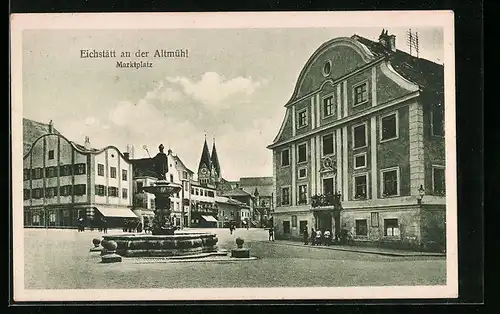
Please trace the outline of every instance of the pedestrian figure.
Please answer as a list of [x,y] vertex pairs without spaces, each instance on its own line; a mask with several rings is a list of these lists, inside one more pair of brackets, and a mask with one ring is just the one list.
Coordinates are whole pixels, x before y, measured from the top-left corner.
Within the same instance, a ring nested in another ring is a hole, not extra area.
[[311,228],[311,245],[315,245],[315,242],[316,232],[314,228]]
[[107,235],[107,222],[105,218],[103,218],[102,221],[102,229],[105,235],[106,233]]
[[303,236],[304,244],[307,245],[308,245],[309,236],[308,232],[307,225],[306,225],[303,230]]
[[322,235],[322,234],[321,230],[317,230],[316,232],[315,239],[315,244],[317,245],[321,245]]
[[274,241],[274,229],[275,228],[271,227],[269,229],[269,241]]
[[142,231],[143,227],[141,222],[140,221],[137,227],[137,231],[138,233],[142,233]]
[[79,232],[83,232],[84,230],[84,221],[82,217],[81,216],[78,220]]
[[81,232],[81,222],[79,217],[77,220],[78,233],[79,232]]
[[248,231],[249,227],[249,222],[245,221],[246,228]]
[[330,244],[329,245],[331,233],[329,230],[325,230],[323,238],[324,238],[324,245],[325,245],[329,246]]

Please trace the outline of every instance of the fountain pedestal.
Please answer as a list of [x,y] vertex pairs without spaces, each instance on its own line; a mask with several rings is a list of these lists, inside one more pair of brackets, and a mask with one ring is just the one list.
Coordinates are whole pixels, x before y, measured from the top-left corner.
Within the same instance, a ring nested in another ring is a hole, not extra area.
[[152,232],[152,235],[140,234],[105,235],[103,242],[109,241],[116,242],[116,254],[126,257],[160,257],[183,256],[217,252],[217,245],[218,240],[215,234],[205,233],[196,233],[176,232],[177,228],[172,224],[170,216],[171,212],[170,195],[177,193],[182,189],[181,185],[171,182],[165,180],[165,175],[168,171],[167,164],[167,157],[163,150],[163,144],[158,147],[160,151],[154,158],[154,168],[158,179],[153,185],[149,186],[143,187],[144,191],[155,195],[155,207]]

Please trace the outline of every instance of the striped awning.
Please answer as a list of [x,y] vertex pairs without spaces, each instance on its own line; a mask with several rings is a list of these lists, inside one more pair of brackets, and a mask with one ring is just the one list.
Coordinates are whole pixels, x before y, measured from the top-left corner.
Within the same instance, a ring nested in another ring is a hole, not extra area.
[[129,208],[123,207],[96,207],[101,214],[106,217],[111,217],[130,218],[138,218]]
[[217,218],[216,220],[213,216],[204,216],[202,215],[201,217],[208,222],[217,222]]

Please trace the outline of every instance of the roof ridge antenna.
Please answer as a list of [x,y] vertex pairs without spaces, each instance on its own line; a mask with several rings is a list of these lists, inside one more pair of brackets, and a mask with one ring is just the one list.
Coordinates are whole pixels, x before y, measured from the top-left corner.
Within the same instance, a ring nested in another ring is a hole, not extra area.
[[406,37],[407,44],[409,48],[409,54],[413,56],[412,51],[414,50],[416,53],[416,57],[419,58],[419,42],[418,31],[414,31],[416,32],[414,34],[410,28],[407,32]]

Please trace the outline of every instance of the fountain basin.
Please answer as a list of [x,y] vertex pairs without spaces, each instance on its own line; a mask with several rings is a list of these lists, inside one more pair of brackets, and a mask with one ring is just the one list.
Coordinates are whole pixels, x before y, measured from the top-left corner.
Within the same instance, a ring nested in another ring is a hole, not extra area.
[[206,253],[217,252],[217,245],[218,239],[215,234],[205,233],[187,233],[177,232],[173,235],[157,235],[135,234],[113,235],[107,235],[103,236],[104,240],[112,240],[117,243],[116,254],[126,257],[159,257],[182,256]]

